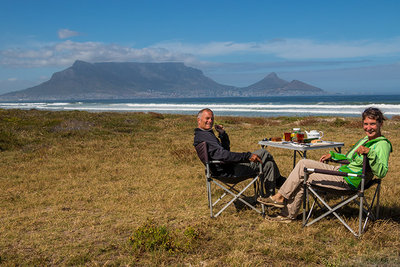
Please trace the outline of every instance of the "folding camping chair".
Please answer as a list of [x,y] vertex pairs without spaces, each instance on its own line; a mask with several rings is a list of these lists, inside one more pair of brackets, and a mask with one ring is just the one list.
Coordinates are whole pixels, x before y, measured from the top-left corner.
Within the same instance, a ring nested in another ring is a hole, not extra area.
[[[199,158],[205,166],[206,182],[208,198],[208,203],[210,210],[210,215],[213,219],[218,216],[229,206],[236,201],[240,201],[247,206],[257,212],[263,215],[265,214],[263,203],[262,206],[262,210],[257,209],[254,204],[249,203],[249,197],[244,194],[246,190],[250,188],[253,184],[254,190],[254,203],[258,203],[256,200],[260,193],[260,175],[262,172],[262,167],[259,163],[259,172],[253,175],[244,177],[232,176],[217,176],[212,174],[212,166],[215,164],[227,164],[226,162],[215,160],[209,160],[207,146],[207,142],[202,142],[195,147],[197,153]],[[211,184],[213,183],[225,192],[213,202],[212,197],[212,191]],[[219,210],[215,215],[213,209],[224,197],[231,195],[232,199],[228,202],[223,204]],[[243,189],[239,190],[235,188],[239,183],[246,181],[246,180],[250,180],[244,187]]]
[[[363,170],[361,175],[335,171],[305,168],[304,182],[303,211],[303,226],[309,226],[331,214],[332,214],[352,233],[357,237],[360,237],[365,231],[369,220],[374,220],[378,219],[379,213],[379,199],[380,195],[381,179],[375,178],[367,179],[366,174],[369,167],[367,156],[364,156],[363,163]],[[354,190],[337,190],[313,184],[307,182],[309,175],[313,173],[319,173],[346,177],[361,177],[361,182],[358,188]],[[352,202],[358,203],[358,231],[353,230],[346,222],[343,215],[338,215],[338,210],[343,207]],[[374,185],[377,185],[370,206],[368,203],[364,193],[368,189]],[[311,221],[309,221],[312,214],[318,207],[327,211]],[[330,206],[326,198],[332,196],[341,198],[340,202]],[[310,207],[309,194],[311,195],[314,200]],[[338,163],[347,164],[348,162],[341,161]],[[373,207],[376,200],[375,211],[373,211]]]

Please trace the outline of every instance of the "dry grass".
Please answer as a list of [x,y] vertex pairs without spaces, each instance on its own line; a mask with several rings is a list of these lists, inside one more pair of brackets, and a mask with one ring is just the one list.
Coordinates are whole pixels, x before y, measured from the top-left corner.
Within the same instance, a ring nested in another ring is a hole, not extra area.
[[[209,266],[242,265],[248,266],[281,265],[324,265],[328,266],[359,265],[399,265],[400,239],[400,186],[397,181],[400,173],[398,145],[400,120],[387,120],[383,133],[393,142],[394,150],[390,159],[390,171],[383,183],[381,201],[382,207],[382,219],[374,223],[361,239],[356,239],[335,220],[326,220],[304,230],[300,222],[284,225],[271,223],[249,210],[237,211],[232,207],[216,219],[210,219],[207,205],[203,168],[192,147],[195,116],[131,113],[103,113],[0,110],[0,193],[0,264],[5,266],[24,265],[180,265]],[[351,118],[314,117],[296,118],[292,117],[256,118],[221,117],[216,119],[230,132],[233,151],[258,150],[257,142],[265,137],[281,136],[284,131],[299,125],[306,130],[316,129],[324,131],[326,140],[338,140],[346,142],[345,150],[363,134],[358,120]],[[134,235],[146,243],[150,219],[156,232],[163,229],[167,242],[156,243],[155,249],[135,249],[129,238]],[[292,165],[292,152],[270,148],[283,174],[287,176]],[[323,151],[308,153],[309,158],[317,159]]]

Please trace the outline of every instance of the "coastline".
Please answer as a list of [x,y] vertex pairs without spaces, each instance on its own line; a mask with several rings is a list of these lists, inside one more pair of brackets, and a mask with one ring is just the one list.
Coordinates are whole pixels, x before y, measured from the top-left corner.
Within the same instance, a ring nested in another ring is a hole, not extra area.
[[0,102],[0,108],[11,109],[67,110],[82,110],[96,112],[155,112],[167,114],[180,114],[193,115],[199,110],[205,107],[211,108],[219,115],[257,117],[296,116],[334,116],[355,117],[363,111],[366,107],[373,106],[380,108],[385,114],[388,117],[400,115],[400,95],[377,95],[359,96],[353,99],[346,96],[300,96],[243,97],[199,98],[157,98],[113,100],[84,100],[62,101],[42,101]]

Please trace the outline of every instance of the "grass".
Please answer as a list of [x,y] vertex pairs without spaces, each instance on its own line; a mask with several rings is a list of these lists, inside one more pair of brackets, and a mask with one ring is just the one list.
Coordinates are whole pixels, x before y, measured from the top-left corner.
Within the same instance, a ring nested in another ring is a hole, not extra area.
[[[394,147],[390,160],[390,170],[382,185],[381,203],[382,219],[374,223],[361,238],[357,239],[335,220],[324,220],[304,230],[300,222],[284,225],[269,222],[250,210],[237,211],[232,207],[215,219],[209,219],[203,167],[193,149],[193,129],[196,125],[195,116],[134,113],[93,113],[76,111],[0,110],[0,265],[8,266],[23,265],[195,265],[223,266],[228,265],[260,266],[269,265],[322,265],[326,266],[383,265],[391,266],[400,264],[400,186],[397,181],[400,176],[400,156],[398,150],[400,121],[397,117],[385,122],[384,135],[390,139]],[[224,125],[230,134],[233,151],[252,151],[259,148],[257,142],[266,137],[281,136],[284,131],[297,126],[307,130],[316,129],[324,131],[324,140],[345,141],[345,151],[363,135],[359,119],[334,117],[284,117],[262,118],[218,117],[218,122]],[[292,166],[292,152],[270,148],[284,176],[288,174]],[[325,151],[308,152],[308,158],[317,159]]]

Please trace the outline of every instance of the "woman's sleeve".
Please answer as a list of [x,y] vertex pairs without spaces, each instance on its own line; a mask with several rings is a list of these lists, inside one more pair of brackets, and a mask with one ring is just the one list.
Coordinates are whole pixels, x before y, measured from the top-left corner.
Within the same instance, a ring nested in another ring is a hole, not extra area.
[[331,159],[335,161],[342,160],[350,160],[350,159],[346,157],[346,155],[334,152],[335,151],[330,151],[331,157]]
[[388,169],[388,164],[389,156],[391,149],[391,145],[387,142],[379,142],[375,147],[371,147],[367,155],[368,156],[369,164],[375,176],[382,178],[386,176]]

